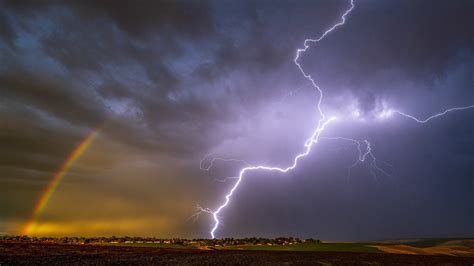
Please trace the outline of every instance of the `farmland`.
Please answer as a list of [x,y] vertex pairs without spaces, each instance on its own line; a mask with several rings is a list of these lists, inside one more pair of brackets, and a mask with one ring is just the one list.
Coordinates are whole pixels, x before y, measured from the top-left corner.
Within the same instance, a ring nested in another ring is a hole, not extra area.
[[[247,245],[220,247],[211,246],[202,247],[171,244],[147,243],[72,244],[68,244],[41,242],[2,240],[0,244],[0,264],[86,264],[165,264],[169,265],[192,264],[200,264],[257,265],[300,264],[364,265],[371,264],[394,265],[472,265],[474,261],[473,253],[456,256],[449,255],[431,254],[418,255],[400,252],[390,253],[366,243],[304,243],[300,244],[267,246],[259,245]],[[430,244],[435,246],[446,245],[471,245],[471,240],[446,240]],[[403,244],[398,243],[379,243],[378,245],[385,247],[398,247]],[[406,242],[403,246],[418,248],[409,245],[420,245],[419,241]],[[433,248],[432,245],[424,248]]]

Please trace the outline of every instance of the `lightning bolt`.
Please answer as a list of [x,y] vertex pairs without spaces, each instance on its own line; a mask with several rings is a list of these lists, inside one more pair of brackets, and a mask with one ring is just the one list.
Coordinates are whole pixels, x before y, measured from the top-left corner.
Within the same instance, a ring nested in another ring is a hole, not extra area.
[[392,110],[391,113],[395,113],[400,115],[411,119],[419,123],[423,123],[422,124],[426,123],[435,118],[437,118],[445,115],[451,112],[455,111],[464,110],[472,108],[474,108],[474,105],[468,105],[470,106],[457,107],[451,108],[444,111],[440,113],[435,114],[425,119],[420,119],[408,114],[402,112],[397,110]]
[[[336,120],[336,117],[331,117],[327,119],[321,108],[321,104],[323,99],[323,91],[310,74],[306,73],[298,60],[302,54],[306,52],[311,43],[317,43],[321,41],[338,27],[344,25],[347,17],[355,7],[354,0],[350,0],[350,7],[340,16],[340,21],[332,26],[316,39],[305,39],[302,48],[296,50],[296,55],[293,61],[300,71],[303,77],[308,80],[317,91],[319,95],[316,107],[319,118],[317,125],[311,136],[305,141],[304,145],[305,149],[294,157],[293,161],[288,167],[280,167],[259,165],[253,166],[242,160],[221,158],[212,158],[207,167],[203,167],[203,162],[207,159],[207,155],[200,163],[200,170],[210,171],[215,161],[223,161],[227,162],[232,161],[244,163],[248,166],[241,169],[238,176],[234,177],[230,177],[220,180],[224,182],[228,179],[235,179],[237,180],[226,195],[223,203],[215,210],[208,208],[203,208],[197,204],[197,213],[191,217],[197,218],[201,213],[206,213],[212,215],[214,223],[210,231],[210,235],[214,240],[216,231],[221,223],[219,216],[222,210],[227,207],[234,193],[237,189],[246,173],[252,171],[272,171],[285,173],[293,169],[297,166],[299,160],[306,156],[311,152],[313,145],[318,143],[321,139],[338,140],[347,141],[355,144],[358,150],[358,158],[349,168],[349,170],[358,164],[365,162],[370,158],[370,172],[376,177],[374,170],[390,176],[385,170],[376,163],[381,162],[390,168],[392,166],[382,161],[377,160],[373,153],[371,143],[367,140],[362,141],[343,137],[320,137],[326,127],[331,123]],[[409,118],[419,123],[425,124],[432,119],[445,115],[449,112],[474,108],[474,104],[469,106],[451,108],[437,114],[435,114],[425,119],[420,119],[397,110],[390,110],[383,113],[380,117],[383,118],[390,116],[395,113],[402,116]],[[366,149],[363,153],[363,145]]]
[[228,158],[221,158],[217,157],[211,158],[206,168],[204,165],[204,163],[209,156],[209,155],[205,157],[200,161],[200,170],[207,171],[209,171],[213,166],[214,162],[218,161],[231,162],[238,162],[246,164],[246,165],[250,165],[250,164],[243,160]]
[[[356,145],[358,153],[358,157],[353,164],[349,166],[348,171],[348,178],[351,174],[351,169],[361,163],[365,162],[368,156],[370,159],[370,170],[374,178],[377,179],[377,175],[375,171],[378,171],[386,176],[390,176],[390,174],[386,172],[383,168],[378,165],[378,162],[380,162],[388,167],[393,167],[387,163],[376,158],[373,152],[371,143],[367,140],[362,141],[344,137],[321,137],[321,139],[332,140],[337,140],[342,141],[349,142]],[[365,152],[362,151],[362,146],[365,146]]]
[[[305,147],[304,151],[294,157],[292,164],[286,167],[278,167],[258,165],[259,166],[248,166],[241,169],[236,182],[225,197],[225,201],[214,211],[207,208],[206,209],[198,207],[199,211],[211,214],[213,216],[214,224],[210,232],[211,237],[215,239],[215,233],[220,223],[219,216],[220,212],[229,204],[232,196],[240,184],[245,173],[258,170],[275,171],[285,173],[293,169],[297,166],[299,160],[309,154],[314,144],[318,143],[320,136],[328,124],[336,120],[336,117],[326,118],[321,108],[321,105],[323,97],[323,91],[311,76],[305,72],[298,60],[301,54],[305,52],[310,47],[310,43],[320,42],[322,40],[330,33],[340,26],[344,24],[346,20],[346,16],[353,10],[354,6],[353,0],[350,0],[350,8],[345,11],[341,17],[341,21],[335,24],[327,30],[317,39],[306,39],[304,42],[304,48],[297,49],[295,59],[294,57],[294,62],[304,77],[311,82],[312,86],[318,91],[319,95],[317,106],[318,113],[320,117],[318,121],[317,126],[310,137],[306,140],[304,145]],[[203,170],[209,170],[215,160],[211,160],[211,165]],[[202,167],[202,160],[201,162],[201,169]]]
[[249,166],[244,168],[240,171],[236,182],[229,192],[225,197],[225,202],[221,205],[220,205],[216,211],[211,211],[207,209],[200,208],[200,211],[206,212],[212,214],[215,223],[210,233],[211,237],[215,239],[215,232],[219,226],[220,222],[218,215],[229,203],[232,196],[234,192],[238,187],[241,182],[243,177],[246,172],[256,170],[276,171],[278,172],[285,173],[295,168],[299,160],[309,154],[314,143],[317,143],[320,135],[324,130],[327,125],[337,118],[333,117],[322,122],[318,123],[318,126],[311,137],[306,141],[305,146],[306,147],[305,151],[299,154],[294,158],[293,163],[289,166],[285,168],[259,165],[260,166]]

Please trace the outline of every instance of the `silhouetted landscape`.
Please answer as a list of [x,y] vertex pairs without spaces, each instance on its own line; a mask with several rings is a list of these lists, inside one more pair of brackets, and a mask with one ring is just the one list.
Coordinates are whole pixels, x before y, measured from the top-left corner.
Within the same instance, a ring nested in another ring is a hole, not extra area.
[[289,237],[270,239],[260,238],[228,239],[166,239],[135,237],[96,237],[92,238],[78,237],[69,237],[53,238],[49,237],[3,236],[0,241],[0,264],[108,264],[112,263],[129,264],[211,264],[246,265],[309,264],[360,265],[376,264],[385,265],[471,265],[474,261],[474,239],[430,239],[390,241],[363,243],[356,243],[352,242],[344,243],[327,242],[311,239],[305,240]]

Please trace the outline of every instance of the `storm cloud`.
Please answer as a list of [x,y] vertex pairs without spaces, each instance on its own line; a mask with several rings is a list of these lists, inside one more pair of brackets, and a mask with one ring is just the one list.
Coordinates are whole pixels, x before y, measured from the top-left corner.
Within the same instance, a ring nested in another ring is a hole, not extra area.
[[[318,120],[316,105],[319,96],[293,63],[297,47],[301,48],[305,39],[318,36],[337,21],[349,1],[24,1],[3,0],[0,4],[0,230],[15,235],[30,215],[37,199],[71,151],[91,130],[100,130],[99,138],[76,164],[60,186],[40,220],[43,230],[39,234],[82,234],[84,224],[90,224],[88,235],[148,235],[168,237],[207,237],[211,219],[203,215],[196,221],[189,220],[197,205],[215,208],[233,182],[214,182],[215,178],[236,175],[240,164],[222,162],[209,172],[199,170],[199,162],[206,155],[243,159],[250,163],[286,165],[303,147],[304,141],[312,132]],[[473,1],[365,1],[358,1],[346,24],[320,43],[312,45],[301,57],[302,66],[324,89],[323,108],[327,114],[345,117],[324,131],[326,135],[370,140],[378,158],[386,162],[388,175],[373,176],[366,165],[358,165],[349,176],[347,169],[356,157],[355,147],[332,141],[322,141],[294,172],[283,175],[254,171],[246,176],[231,205],[223,214],[224,227],[220,228],[219,236],[272,236],[289,235],[344,240],[420,237],[464,236],[474,234],[474,127],[472,110],[452,114],[423,126],[401,117],[379,120],[378,115],[386,109],[402,110],[421,118],[453,106],[474,104],[474,35],[472,31]]]

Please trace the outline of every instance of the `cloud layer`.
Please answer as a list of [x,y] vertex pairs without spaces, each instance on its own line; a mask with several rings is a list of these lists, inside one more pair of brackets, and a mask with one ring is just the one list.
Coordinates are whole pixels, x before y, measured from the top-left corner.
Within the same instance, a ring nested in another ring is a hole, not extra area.
[[[89,131],[101,128],[100,137],[68,175],[41,219],[47,234],[54,234],[54,225],[70,229],[70,234],[80,234],[82,221],[97,225],[88,234],[179,236],[206,236],[210,217],[203,217],[197,222],[188,221],[196,203],[213,208],[231,183],[212,182],[214,178],[235,175],[239,165],[224,162],[208,173],[199,171],[199,160],[207,154],[244,159],[252,163],[285,164],[298,152],[317,121],[315,106],[318,96],[293,64],[294,53],[307,37],[315,37],[335,21],[348,5],[347,1],[278,1],[274,2],[230,1],[81,1],[51,1],[0,1],[0,184],[0,231],[15,233],[30,216],[35,202],[66,157]],[[423,118],[453,105],[468,105],[474,102],[473,78],[474,42],[470,20],[474,9],[472,1],[359,1],[347,24],[302,55],[302,65],[325,89],[323,107],[327,113],[345,118],[327,130],[327,136],[340,136],[371,140],[378,157],[392,165],[391,176],[373,177],[365,166],[359,166],[348,178],[347,169],[356,155],[353,148],[336,142],[322,143],[294,173],[283,176],[259,172],[249,174],[223,218],[225,224],[219,236],[267,236],[290,235],[336,239],[371,239],[395,237],[461,236],[473,234],[473,113],[469,111],[448,116],[424,127],[398,117],[383,121],[376,117],[387,108],[399,109]],[[108,221],[112,226],[106,230],[100,226]]]

